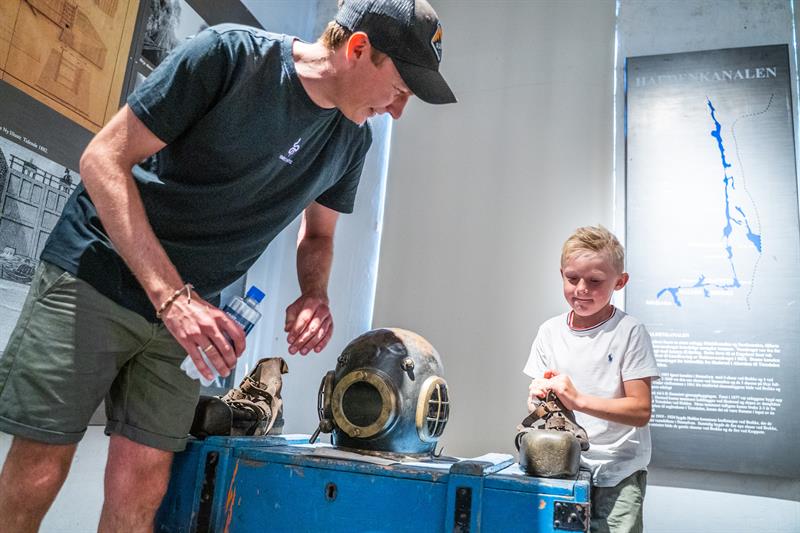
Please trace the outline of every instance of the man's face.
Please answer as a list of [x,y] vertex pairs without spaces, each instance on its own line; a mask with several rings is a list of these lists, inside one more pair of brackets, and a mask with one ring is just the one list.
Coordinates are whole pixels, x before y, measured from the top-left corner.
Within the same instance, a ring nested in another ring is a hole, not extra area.
[[614,291],[622,288],[627,280],[627,274],[618,272],[607,253],[585,252],[579,252],[569,257],[561,269],[564,296],[576,315],[582,319],[583,327],[588,327],[603,320]]
[[364,54],[356,63],[342,103],[338,107],[347,118],[360,125],[372,116],[388,113],[395,119],[399,119],[412,93],[403,81],[393,62],[389,57],[385,57],[376,65],[368,55]]

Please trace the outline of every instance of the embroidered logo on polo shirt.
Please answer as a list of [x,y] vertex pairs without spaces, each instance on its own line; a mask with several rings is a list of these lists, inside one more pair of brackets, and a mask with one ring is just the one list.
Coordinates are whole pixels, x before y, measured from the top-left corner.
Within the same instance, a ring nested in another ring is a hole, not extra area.
[[610,364],[613,360],[613,356],[612,354],[608,354],[608,361]]
[[295,153],[299,151],[302,138],[298,138],[291,147],[287,151],[286,155],[280,155],[279,158],[282,161],[288,164],[293,164],[293,157]]

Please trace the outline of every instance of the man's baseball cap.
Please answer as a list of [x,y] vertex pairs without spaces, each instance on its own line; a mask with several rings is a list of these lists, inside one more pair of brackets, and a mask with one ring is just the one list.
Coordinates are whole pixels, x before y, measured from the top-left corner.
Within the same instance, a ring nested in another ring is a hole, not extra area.
[[389,56],[393,61],[403,80],[412,92],[424,101],[433,104],[453,103],[457,101],[453,93],[439,71],[442,54],[442,28],[434,9],[424,0],[345,0],[335,17],[335,21],[352,32],[362,31],[367,34],[373,47]]

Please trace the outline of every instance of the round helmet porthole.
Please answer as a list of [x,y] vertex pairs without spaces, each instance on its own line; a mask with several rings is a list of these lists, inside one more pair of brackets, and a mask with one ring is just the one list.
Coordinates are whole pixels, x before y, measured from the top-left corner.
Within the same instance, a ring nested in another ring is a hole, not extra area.
[[336,384],[331,400],[332,411],[335,424],[351,437],[356,438],[367,438],[375,436],[391,425],[395,418],[397,406],[396,395],[386,378],[380,375],[379,371],[372,369],[360,369],[348,374]]
[[442,434],[449,417],[449,398],[446,381],[438,376],[430,376],[422,385],[417,405],[416,422],[417,431],[420,439],[426,442],[435,442]]

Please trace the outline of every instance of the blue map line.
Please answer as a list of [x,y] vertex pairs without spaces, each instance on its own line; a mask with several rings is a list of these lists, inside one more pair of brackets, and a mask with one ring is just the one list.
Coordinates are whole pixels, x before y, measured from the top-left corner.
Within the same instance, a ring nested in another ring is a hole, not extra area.
[[[705,297],[710,299],[711,295],[709,288],[715,288],[727,290],[741,287],[735,265],[733,248],[729,241],[734,229],[744,226],[747,238],[753,245],[760,255],[762,251],[761,240],[761,235],[754,232],[749,222],[747,215],[742,207],[737,205],[731,205],[731,192],[736,190],[734,176],[727,171],[732,166],[726,159],[724,142],[722,134],[722,127],[716,116],[716,110],[709,98],[706,103],[715,127],[709,134],[715,138],[720,157],[723,175],[725,208],[724,206],[725,222],[722,231],[722,236],[732,280],[730,283],[715,283],[707,282],[705,274],[700,274],[696,282],[691,285],[681,285],[673,287],[666,287],[658,291],[656,298],[660,298],[663,294],[669,294],[676,306],[681,307],[682,305],[679,294],[682,289],[693,288],[702,288]],[[732,214],[731,206],[736,213]]]
[[[741,153],[738,147],[738,140],[736,134],[736,127],[740,119],[747,119],[761,116],[768,112],[774,99],[774,93],[772,93],[764,109],[759,111],[742,115],[734,121],[731,127],[731,135],[734,142],[735,152],[739,161],[739,166],[741,174],[744,191],[752,203],[757,227],[761,228],[760,217],[756,203],[754,202],[748,189],[745,174],[744,165],[741,159]],[[750,307],[750,298],[755,288],[755,280],[762,254],[759,254],[755,262],[752,273],[750,287],[746,299],[748,310]],[[758,245],[763,248],[763,239],[758,235]],[[748,239],[750,236],[748,231],[748,233]],[[748,224],[748,230],[750,229]]]

